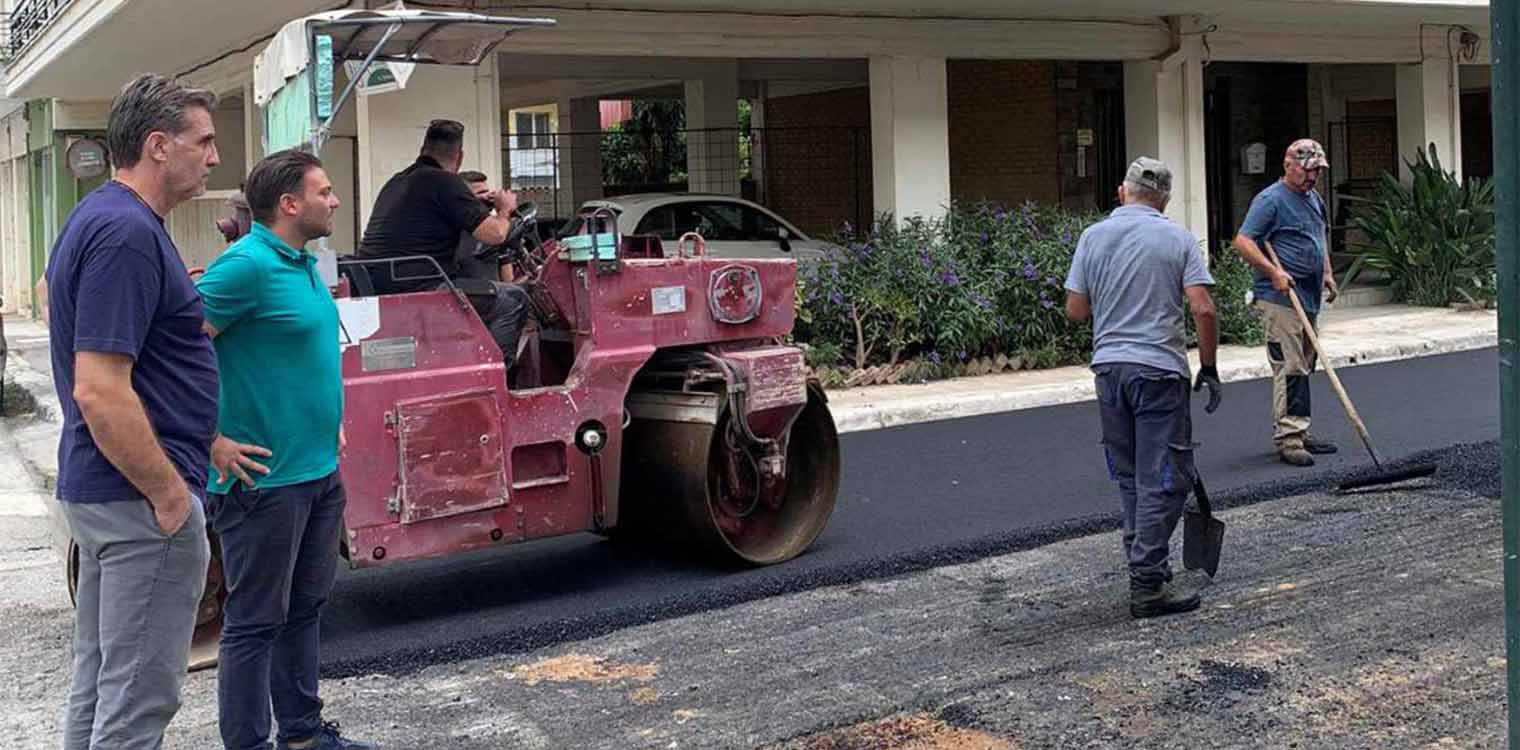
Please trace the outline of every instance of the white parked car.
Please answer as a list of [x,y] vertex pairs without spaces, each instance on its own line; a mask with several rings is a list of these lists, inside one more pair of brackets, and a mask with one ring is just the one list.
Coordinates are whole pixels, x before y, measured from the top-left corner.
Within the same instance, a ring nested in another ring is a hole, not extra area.
[[812,260],[822,256],[831,245],[811,238],[784,219],[759,204],[732,196],[680,193],[650,193],[626,195],[608,199],[587,201],[581,206],[578,217],[566,225],[560,236],[579,233],[585,216],[599,209],[609,209],[618,216],[618,229],[622,235],[653,235],[659,237],[667,254],[673,253],[676,241],[687,232],[695,231],[705,238],[708,255],[723,258],[794,258],[800,261]]

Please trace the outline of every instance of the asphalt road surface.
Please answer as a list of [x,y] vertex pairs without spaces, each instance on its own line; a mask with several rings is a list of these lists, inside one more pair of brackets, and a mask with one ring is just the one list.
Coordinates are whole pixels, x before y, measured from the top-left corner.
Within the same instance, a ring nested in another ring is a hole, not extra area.
[[[928,568],[1039,545],[1117,526],[1115,496],[1102,461],[1096,406],[1089,403],[843,435],[844,476],[839,503],[829,528],[809,553],[785,565],[755,570],[732,570],[586,534],[453,558],[342,574],[324,617],[324,676],[338,676],[373,671],[404,674],[431,664],[530,648],[607,633],[635,624],[727,606],[771,595]],[[1394,458],[1453,445],[1494,440],[1499,433],[1496,350],[1491,349],[1340,371],[1383,454]],[[1322,374],[1315,377],[1315,433],[1339,442],[1342,452],[1305,471],[1277,463],[1270,444],[1269,381],[1226,384],[1224,404],[1215,415],[1205,415],[1195,399],[1199,468],[1218,504],[1240,505],[1321,488],[1368,462]]]

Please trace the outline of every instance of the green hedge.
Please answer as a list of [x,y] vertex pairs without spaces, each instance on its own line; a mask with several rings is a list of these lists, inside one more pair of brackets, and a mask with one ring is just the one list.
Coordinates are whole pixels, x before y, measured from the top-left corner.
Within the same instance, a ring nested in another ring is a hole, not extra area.
[[[1091,326],[1071,324],[1064,316],[1064,282],[1081,231],[1104,216],[1026,204],[1011,210],[989,204],[955,209],[941,220],[910,220],[899,228],[885,216],[866,234],[847,229],[838,240],[841,249],[799,271],[797,340],[809,345],[809,362],[816,367],[858,368],[897,364],[913,358],[948,367],[979,357],[1001,354],[1021,356],[1026,366],[1041,368],[1084,363],[1091,357]],[[1215,290],[1227,342],[1258,343],[1261,328],[1243,304],[1251,273],[1233,252],[1216,254],[1214,274],[1221,285]]]
[[[1247,300],[1247,293],[1251,290],[1254,280],[1253,271],[1229,242],[1220,245],[1210,259],[1210,269],[1215,281],[1212,296],[1219,314],[1221,344],[1260,345],[1265,342],[1265,333],[1261,321],[1253,312]],[[1190,328],[1192,324],[1190,316],[1188,322]]]

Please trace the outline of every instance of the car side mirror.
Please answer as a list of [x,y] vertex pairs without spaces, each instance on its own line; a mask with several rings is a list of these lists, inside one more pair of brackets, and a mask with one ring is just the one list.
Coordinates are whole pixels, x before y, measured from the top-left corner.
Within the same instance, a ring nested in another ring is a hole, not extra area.
[[792,252],[791,239],[791,234],[785,227],[778,227],[774,233],[774,237],[782,251],[788,253]]

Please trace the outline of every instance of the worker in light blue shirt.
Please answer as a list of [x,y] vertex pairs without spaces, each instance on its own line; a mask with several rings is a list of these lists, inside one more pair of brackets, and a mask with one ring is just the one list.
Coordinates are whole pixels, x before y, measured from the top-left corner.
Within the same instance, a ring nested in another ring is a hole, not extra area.
[[1200,607],[1200,597],[1173,589],[1168,546],[1194,482],[1188,360],[1185,345],[1185,314],[1190,309],[1197,325],[1201,366],[1193,390],[1209,389],[1210,398],[1205,411],[1212,413],[1219,405],[1221,388],[1216,366],[1217,318],[1209,289],[1214,283],[1196,238],[1163,215],[1170,196],[1173,175],[1167,164],[1142,156],[1131,165],[1119,190],[1121,205],[1107,218],[1082,232],[1067,280],[1067,316],[1075,321],[1093,320],[1094,352],[1092,361],[1106,458],[1111,476],[1119,487],[1122,506],[1122,541],[1130,576],[1130,613],[1137,619],[1192,611]]

